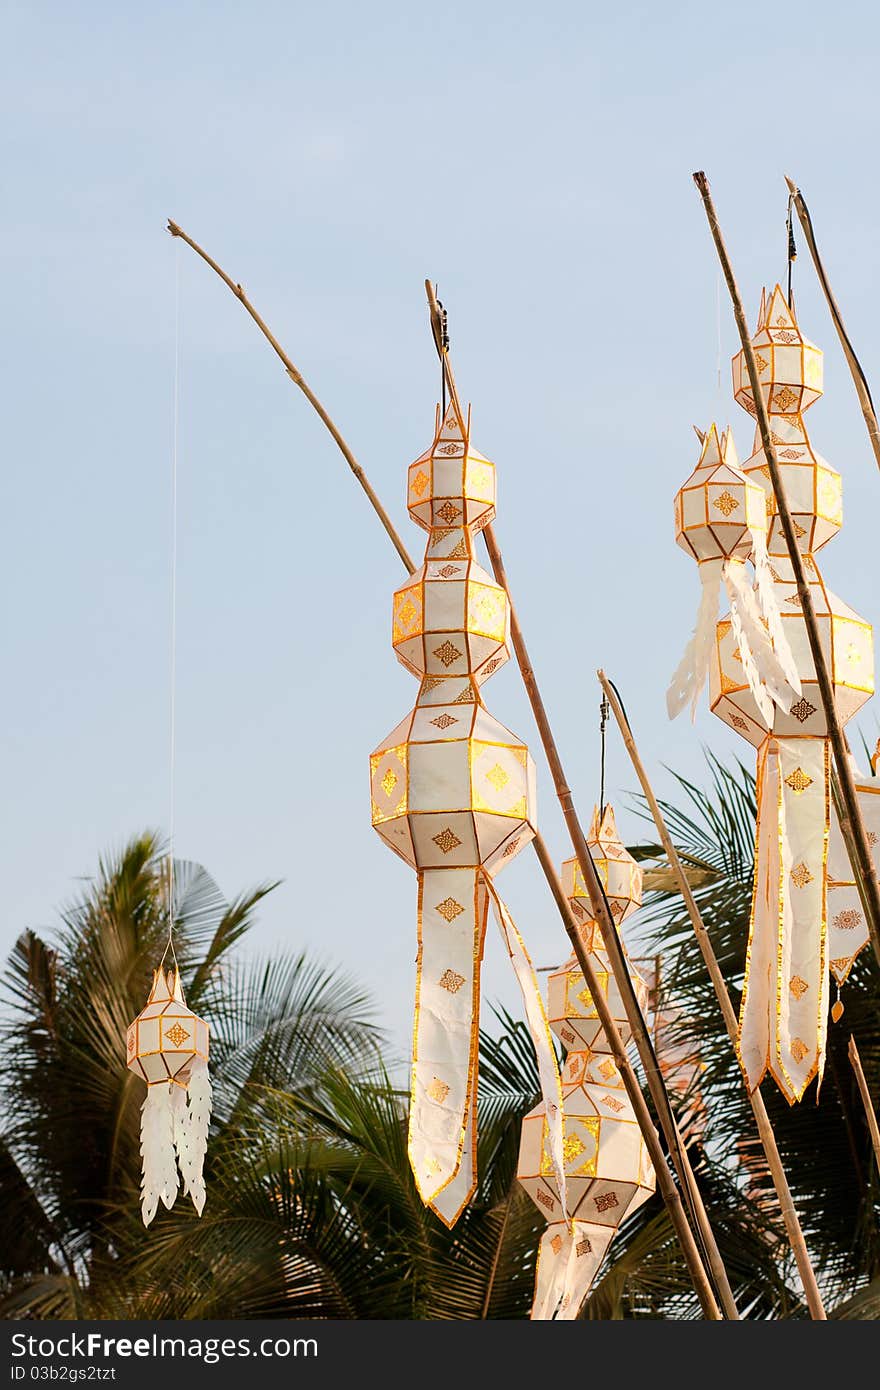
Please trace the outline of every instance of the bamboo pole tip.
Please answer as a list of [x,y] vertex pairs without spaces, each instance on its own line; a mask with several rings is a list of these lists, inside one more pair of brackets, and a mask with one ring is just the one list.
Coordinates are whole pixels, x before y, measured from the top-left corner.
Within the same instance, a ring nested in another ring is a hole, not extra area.
[[181,229],[170,217],[167,222],[167,230],[172,236],[176,237],[181,235]]
[[796,184],[788,175],[784,175],[785,180],[790,193],[794,197],[798,196],[799,192],[799,188]]
[[695,171],[692,176],[697,187],[701,194],[706,195],[709,189],[708,177],[704,171]]

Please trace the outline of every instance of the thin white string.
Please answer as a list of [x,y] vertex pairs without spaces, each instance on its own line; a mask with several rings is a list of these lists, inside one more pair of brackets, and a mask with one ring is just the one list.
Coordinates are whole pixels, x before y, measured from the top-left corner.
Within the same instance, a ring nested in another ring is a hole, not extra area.
[[170,948],[176,966],[177,960],[173,942],[174,912],[174,851],[176,732],[176,667],[178,487],[179,404],[180,396],[180,248],[177,244],[175,258],[175,327],[171,477],[170,594],[170,663],[169,754],[169,812],[168,879],[169,931],[165,955]]
[[716,324],[717,346],[717,388],[720,400],[722,393],[722,338],[721,315],[721,276],[719,271],[716,277]]

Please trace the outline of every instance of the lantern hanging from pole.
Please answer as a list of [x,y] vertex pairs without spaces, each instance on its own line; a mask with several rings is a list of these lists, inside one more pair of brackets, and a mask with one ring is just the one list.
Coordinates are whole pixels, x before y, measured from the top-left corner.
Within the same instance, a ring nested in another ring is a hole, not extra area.
[[[548,980],[548,1010],[551,1026],[569,1051],[563,1070],[564,1185],[560,1185],[548,1148],[549,1133],[545,1106],[541,1103],[523,1120],[517,1178],[549,1223],[539,1245],[532,1319],[575,1319],[623,1217],[637,1209],[655,1190],[655,1176],[636,1117],[580,969],[574,957]],[[618,837],[611,806],[594,812],[588,843],[617,926],[641,905],[642,871]],[[575,859],[564,863],[561,873],[572,908],[582,925],[580,933],[624,1043],[632,1035],[596,923],[588,912],[589,900]],[[640,1007],[645,1006],[647,990],[634,968],[629,969]]]
[[[754,454],[743,464],[742,474],[765,491],[767,564],[772,595],[786,640],[784,649],[770,624],[774,651],[784,669],[790,652],[797,670],[789,675],[792,699],[776,699],[769,708],[752,686],[733,614],[717,623],[709,668],[711,710],[758,749],[755,877],[737,1051],[750,1091],[769,1071],[791,1104],[801,1099],[812,1078],[823,1075],[829,995],[830,936],[828,914],[834,891],[829,880],[829,839],[834,818],[830,788],[831,746],[800,600],[773,494],[768,463],[756,430]],[[762,393],[771,421],[773,442],[809,584],[841,724],[846,724],[874,691],[872,627],[826,587],[814,555],[842,525],[841,477],[813,448],[805,427],[804,412],[822,393],[822,352],[802,335],[794,312],[778,284],[771,295],[762,294],[757,333],[753,340]],[[754,416],[755,404],[742,351],[733,358],[734,395],[739,403]]]
[[178,968],[166,972],[161,965],[154,973],[152,989],[147,1004],[127,1030],[127,1066],[148,1084],[141,1114],[142,1187],[141,1200],[143,1223],[148,1226],[155,1215],[159,1200],[170,1210],[181,1184],[201,1216],[206,1196],[203,1173],[212,1105],[212,1092],[208,1069],[209,1027],[185,1003]]
[[476,1099],[481,965],[488,908],[491,904],[523,993],[551,1123],[553,1159],[562,1170],[561,1083],[541,997],[524,944],[494,886],[494,878],[532,839],[535,826],[535,769],[525,743],[490,715],[482,700],[482,685],[509,657],[509,611],[506,593],[476,561],[475,534],[495,516],[495,466],[470,445],[470,426],[453,399],[442,419],[438,408],[433,443],[408,469],[408,508],[412,519],[429,534],[424,564],[394,593],[392,643],[398,659],[421,683],[415,707],[370,756],[372,824],[381,837],[418,875],[418,947],[408,1152],[419,1195],[449,1227],[454,1224],[476,1187]]

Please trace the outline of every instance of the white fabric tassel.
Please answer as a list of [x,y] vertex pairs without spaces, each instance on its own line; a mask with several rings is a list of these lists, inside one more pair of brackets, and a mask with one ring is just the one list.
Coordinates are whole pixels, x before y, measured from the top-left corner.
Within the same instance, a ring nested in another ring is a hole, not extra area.
[[[773,725],[770,697],[786,714],[801,693],[801,683],[794,670],[794,684],[790,678],[794,667],[787,640],[782,632],[779,646],[774,644],[764,626],[756,592],[745,579],[743,565],[725,564],[724,577],[730,603],[732,624],[750,686],[768,725]],[[782,626],[772,589],[765,599],[775,610],[780,631]],[[787,666],[782,660],[787,654]],[[747,662],[747,657],[751,662],[751,670]],[[762,687],[766,688],[759,697]]]
[[666,698],[669,719],[675,719],[688,703],[691,707],[691,717],[695,719],[699,699],[707,679],[717,618],[722,569],[721,560],[705,560],[699,564],[702,593],[694,631],[668,687]]
[[[761,617],[766,621],[772,646],[785,680],[799,698],[802,692],[801,681],[790,645],[785,633],[774,589],[765,536],[753,534],[753,544],[752,561],[755,572],[754,598]],[[788,712],[791,704],[782,706]]]
[[564,1152],[564,1121],[562,1085],[553,1040],[533,965],[522,937],[506,905],[499,895],[490,876],[486,873],[484,877],[492,902],[495,916],[521,990],[529,1032],[535,1051],[547,1122],[548,1150],[554,1171],[563,1217],[568,1217]]
[[196,1056],[193,1063],[188,1090],[189,1101],[187,1123],[187,1142],[186,1146],[187,1168],[181,1167],[184,1174],[185,1188],[189,1193],[198,1214],[202,1214],[206,1198],[203,1170],[212,1110],[212,1089],[206,1060]]
[[172,1124],[174,1145],[181,1176],[181,1184],[184,1195],[188,1192],[191,1165],[189,1153],[189,1135],[187,1097],[185,1089],[175,1084],[171,1089]]
[[150,1085],[142,1107],[141,1126],[142,1179],[141,1196],[142,1217],[147,1227],[155,1216],[160,1197],[167,1209],[173,1205],[178,1189],[178,1181],[175,1157],[173,1111],[169,1085],[162,1083]]

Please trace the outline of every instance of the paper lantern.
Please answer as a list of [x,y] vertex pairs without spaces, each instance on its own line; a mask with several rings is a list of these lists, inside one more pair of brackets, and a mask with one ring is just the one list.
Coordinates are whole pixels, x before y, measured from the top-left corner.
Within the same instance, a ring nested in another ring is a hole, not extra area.
[[492,904],[526,1001],[526,1010],[555,1127],[557,1161],[561,1169],[560,1082],[540,994],[523,942],[494,887],[493,876],[531,841],[535,826],[535,770],[526,745],[486,711],[480,686],[509,657],[509,614],[506,594],[478,564],[474,553],[476,532],[494,516],[495,468],[470,444],[470,415],[465,422],[453,401],[442,419],[438,410],[433,445],[408,470],[408,508],[415,521],[429,533],[424,565],[393,595],[392,644],[399,659],[421,682],[415,708],[374,751],[370,760],[372,824],[384,841],[418,873],[418,953],[408,1152],[419,1194],[448,1226],[454,1223],[476,1186],[476,1095],[481,965],[488,904]]
[[[576,958],[574,953],[560,969],[551,973],[548,979],[548,1016],[551,1027],[567,1049],[589,1048],[595,1051],[608,1051],[608,1046],[595,1004]],[[642,903],[642,870],[623,845],[618,834],[612,806],[606,805],[600,818],[598,808],[594,809],[587,843],[616,925],[620,926]],[[589,898],[577,859],[564,861],[561,871],[562,883],[574,914],[581,925],[580,936],[624,1043],[631,1038],[631,1026],[597,923],[593,917]],[[647,988],[633,968],[631,975],[639,1003],[642,1008],[647,1000]]]
[[141,1129],[142,1177],[141,1205],[144,1224],[149,1225],[155,1214],[160,1198],[168,1209],[174,1204],[180,1181],[200,1216],[206,1199],[203,1170],[211,1111],[212,1092],[208,1071],[209,1027],[185,1003],[178,969],[166,972],[161,966],[154,973],[152,989],[145,1007],[127,1030],[127,1066],[147,1083],[147,1094],[142,1106]]
[[563,1140],[565,1213],[562,1194],[548,1148],[547,1117],[543,1103],[523,1119],[517,1178],[548,1221],[548,1229],[540,1241],[532,1317],[569,1319],[577,1316],[615,1232],[625,1217],[637,1209],[655,1190],[655,1176],[643,1137],[615,1063],[609,1055],[580,1049],[569,1053],[563,1071]]
[[[764,491],[738,467],[731,431],[725,431],[719,439],[714,423],[702,437],[702,451],[696,468],[675,497],[676,542],[698,561],[702,592],[695,629],[666,694],[669,717],[675,717],[689,702],[693,716],[710,668],[721,584],[725,586],[730,604],[730,619],[740,663],[740,674],[754,702],[768,721],[772,718],[773,700],[787,709],[800,692],[796,665],[788,648],[770,581],[766,547],[767,518]],[[746,575],[745,562],[750,558],[755,566],[755,584]]]
[[[825,1056],[831,950],[836,953],[838,982],[852,958],[829,928],[829,904],[837,914],[857,911],[830,882],[828,847],[835,819],[830,796],[830,743],[801,605],[773,497],[768,465],[757,430],[754,451],[742,471],[765,490],[769,580],[800,688],[797,698],[768,707],[757,695],[744,669],[742,644],[732,614],[717,624],[710,670],[710,701],[713,712],[758,749],[756,869],[737,1050],[750,1091],[768,1071],[791,1103],[800,1100],[813,1077],[822,1075]],[[873,635],[870,625],[827,589],[814,554],[842,525],[840,476],[812,449],[802,414],[822,392],[822,354],[803,334],[778,284],[770,296],[763,294],[754,348],[774,445],[812,595],[840,722],[846,723],[874,691]],[[733,359],[734,391],[739,404],[756,413],[742,352]]]

